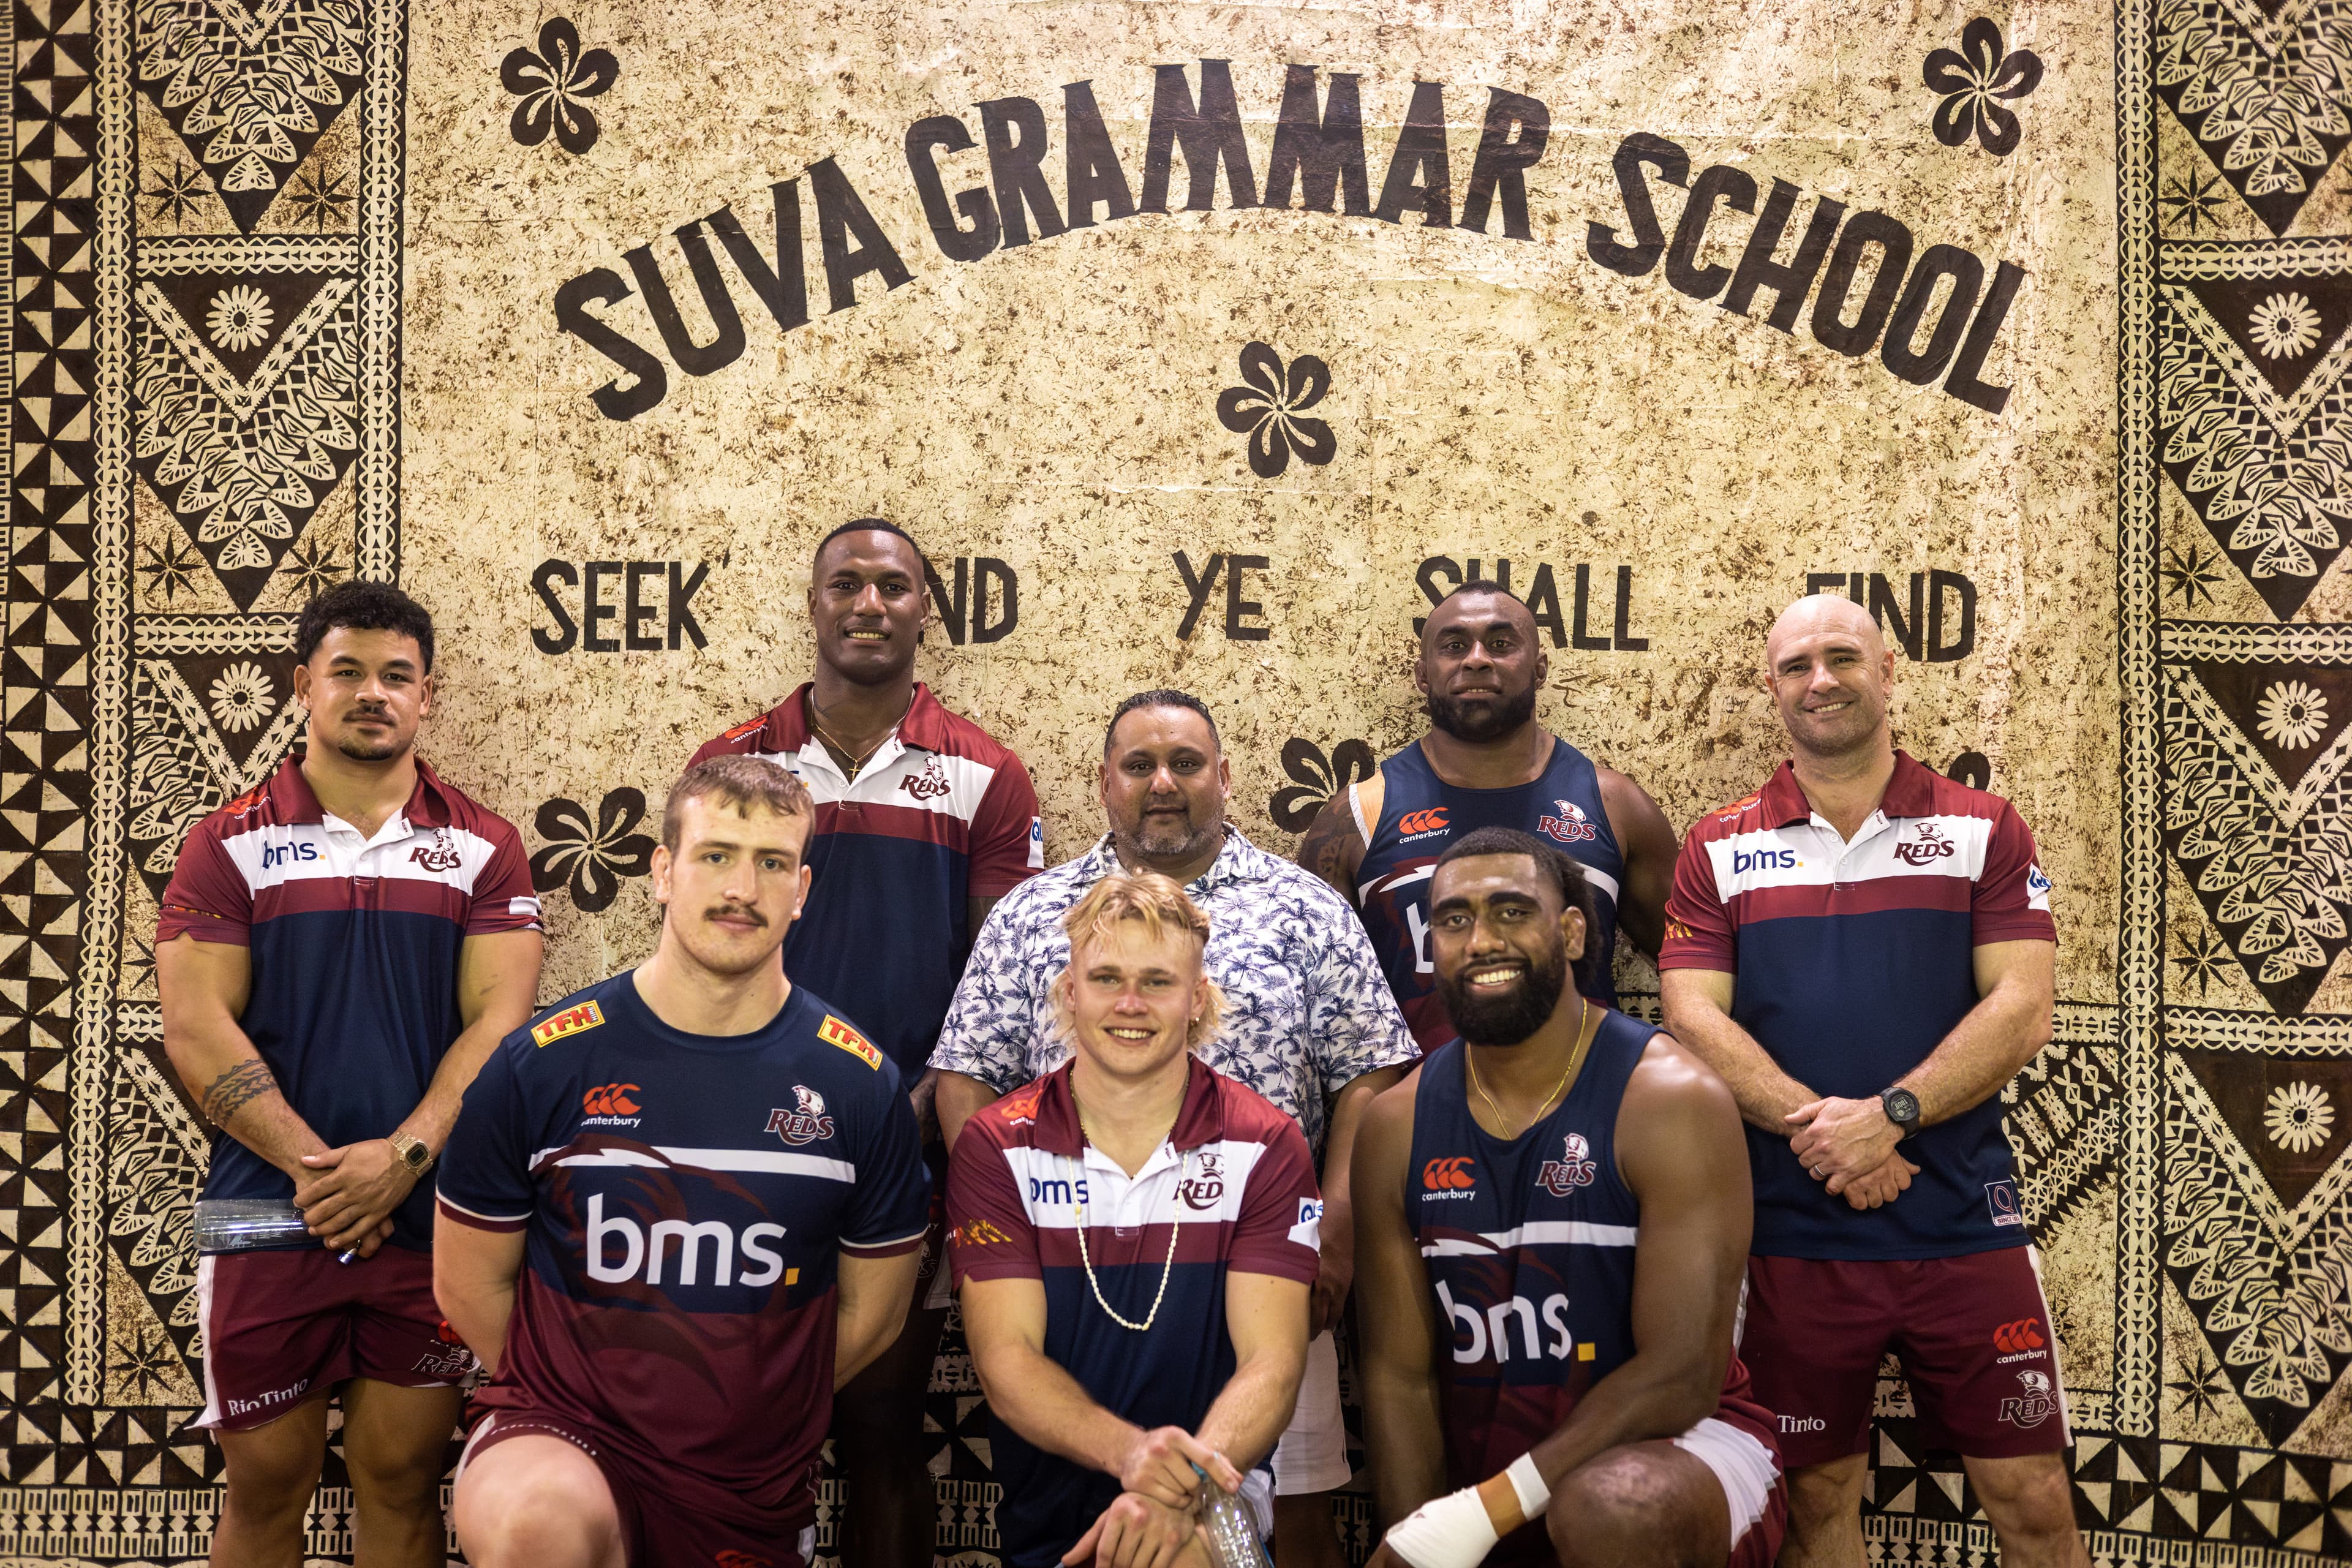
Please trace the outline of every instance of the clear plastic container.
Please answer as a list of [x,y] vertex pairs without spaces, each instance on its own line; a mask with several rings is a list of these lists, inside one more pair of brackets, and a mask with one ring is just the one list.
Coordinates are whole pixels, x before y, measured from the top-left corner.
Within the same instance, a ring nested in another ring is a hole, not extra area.
[[1271,1568],[1254,1510],[1241,1494],[1229,1494],[1204,1478],[1199,1513],[1212,1568]]
[[198,1201],[194,1213],[194,1237],[198,1254],[222,1254],[250,1250],[320,1245],[320,1239],[308,1230],[300,1212],[290,1200],[214,1199]]

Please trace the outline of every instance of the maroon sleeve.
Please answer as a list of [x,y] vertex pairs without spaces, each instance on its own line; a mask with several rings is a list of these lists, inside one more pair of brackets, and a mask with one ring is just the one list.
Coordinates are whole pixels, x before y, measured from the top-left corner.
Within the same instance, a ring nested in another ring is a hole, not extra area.
[[249,947],[253,897],[247,881],[207,818],[190,830],[161,902],[156,935],[158,945],[186,933],[205,942]]
[[472,900],[466,929],[467,935],[542,930],[539,904],[519,832],[502,818],[492,816],[482,826],[482,834],[495,846],[490,858],[475,879]]
[[1032,779],[1019,758],[1008,750],[996,768],[971,826],[968,892],[976,898],[1001,897],[1044,868],[1041,810]]
[[1014,1278],[1043,1279],[1035,1235],[1006,1158],[1002,1121],[983,1111],[966,1123],[950,1157],[946,1199],[950,1256],[953,1282],[959,1288],[968,1280]]
[[2017,940],[2056,941],[2055,924],[2047,901],[2053,885],[2038,866],[2036,841],[2011,805],[2003,800],[1990,834],[1984,865],[1971,892],[1972,940],[1974,946]]
[[1319,1231],[1322,1209],[1311,1153],[1297,1123],[1284,1116],[1271,1132],[1250,1172],[1234,1227],[1228,1266],[1234,1271],[1276,1276],[1312,1285],[1319,1269]]
[[1702,824],[1688,834],[1680,851],[1665,910],[1666,928],[1658,960],[1659,969],[1692,968],[1737,973],[1737,934],[1730,912],[1719,894]]

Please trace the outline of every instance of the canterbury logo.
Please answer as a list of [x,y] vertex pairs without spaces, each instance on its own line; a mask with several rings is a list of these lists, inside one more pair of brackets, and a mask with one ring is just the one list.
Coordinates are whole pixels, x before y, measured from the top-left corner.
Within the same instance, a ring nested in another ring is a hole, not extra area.
[[1412,812],[1401,818],[1398,826],[1401,835],[1409,837],[1444,829],[1447,826],[1447,807],[1438,807]]
[[613,1083],[592,1089],[583,1096],[583,1114],[589,1116],[629,1116],[637,1114],[642,1108],[628,1096],[641,1088],[634,1083]]
[[1695,931],[1685,924],[1679,921],[1669,920],[1665,927],[1665,938],[1670,941],[1686,941],[1695,940]]
[[1475,1185],[1472,1158],[1465,1156],[1433,1159],[1425,1164],[1423,1173],[1424,1187],[1429,1190],[1468,1189]]
[[2041,1350],[2046,1342],[2041,1332],[2039,1320],[2028,1319],[2006,1323],[1997,1329],[1993,1337],[1994,1348],[2004,1352],[2017,1352]]

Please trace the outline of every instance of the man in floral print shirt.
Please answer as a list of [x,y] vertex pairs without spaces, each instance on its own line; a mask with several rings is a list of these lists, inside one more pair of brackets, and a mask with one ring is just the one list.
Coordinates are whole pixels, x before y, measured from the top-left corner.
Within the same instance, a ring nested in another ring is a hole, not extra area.
[[1331,1328],[1340,1313],[1354,1271],[1347,1167],[1358,1121],[1373,1095],[1398,1079],[1418,1053],[1363,929],[1341,899],[1314,876],[1254,845],[1224,819],[1232,780],[1213,719],[1201,700],[1179,690],[1151,690],[1122,702],[1107,732],[1099,790],[1110,830],[1087,852],[1021,885],[996,905],[979,934],[929,1065],[938,1071],[937,1111],[950,1144],[974,1111],[1059,1067],[1070,1052],[1052,1037],[1051,984],[1070,960],[1062,918],[1104,875],[1119,868],[1157,870],[1181,884],[1213,919],[1205,964],[1227,999],[1223,1027],[1200,1052],[1210,1067],[1245,1084],[1295,1119],[1322,1160],[1325,1213],[1307,1371],[1294,1419],[1275,1453],[1277,1554],[1285,1563],[1329,1568],[1339,1561],[1326,1493],[1348,1480]]

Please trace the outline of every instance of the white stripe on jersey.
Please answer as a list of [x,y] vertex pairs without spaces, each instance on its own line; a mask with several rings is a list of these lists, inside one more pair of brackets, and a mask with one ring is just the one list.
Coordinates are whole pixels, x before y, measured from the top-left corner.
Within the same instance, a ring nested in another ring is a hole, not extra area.
[[441,1194],[436,1188],[436,1202],[459,1213],[490,1223],[509,1225],[527,1221],[533,1217],[530,1211],[510,1215],[486,1214],[473,1210]]
[[1993,825],[1990,819],[1962,816],[1890,818],[1878,832],[1842,847],[1835,831],[1808,822],[1731,836],[1705,843],[1719,898],[1727,902],[1737,894],[1759,889],[1846,884],[1900,877],[1941,876],[1974,881],[1982,874]]
[[[820,742],[812,738],[800,752],[754,752],[750,754],[783,767],[801,780],[816,805],[835,804],[854,798],[863,804],[887,804],[945,815],[970,823],[975,816],[997,770],[972,759],[910,747],[887,748],[852,781],[845,783]],[[823,757],[823,766],[802,766],[803,756]],[[929,793],[940,782],[948,786],[943,793]]]
[[[410,833],[363,843],[355,833],[335,833],[320,823],[267,826],[223,838],[222,847],[253,892],[301,880],[348,879],[361,875],[436,882],[469,894],[497,847],[490,841],[461,828],[414,828]],[[446,851],[425,856],[439,864],[428,865],[417,858],[419,851]]]
[[857,1180],[855,1163],[816,1155],[777,1151],[693,1148],[656,1146],[649,1152],[618,1147],[565,1156],[562,1151],[567,1145],[536,1152],[529,1165],[534,1175],[549,1159],[564,1167],[687,1168],[711,1171],[743,1172],[803,1175],[850,1184]]
[[[1621,886],[1617,879],[1563,850],[1563,854],[1575,862],[1588,882],[1606,892],[1613,904],[1622,899]],[[1385,889],[1391,890],[1433,877],[1434,865],[1417,868],[1397,875],[1385,883]],[[1360,900],[1382,884],[1381,879],[1377,878],[1359,885]]]
[[[1172,1217],[1183,1224],[1238,1221],[1244,1192],[1266,1145],[1254,1142],[1218,1141],[1178,1154],[1164,1143],[1137,1176],[1129,1179],[1107,1163],[1090,1166],[1083,1160],[1025,1145],[1003,1150],[1031,1224],[1041,1229],[1077,1229],[1076,1205],[1086,1202],[1089,1227],[1141,1226],[1166,1223]],[[1181,1171],[1192,1194],[1180,1202],[1175,1187]],[[1203,1205],[1194,1202],[1213,1182],[1222,1189]],[[1089,1192],[1090,1183],[1108,1185],[1108,1194]]]
[[1481,1233],[1475,1238],[1448,1237],[1420,1249],[1423,1257],[1480,1256],[1509,1250],[1524,1245],[1583,1245],[1601,1247],[1633,1247],[1638,1243],[1638,1226],[1610,1226],[1580,1221],[1532,1222],[1505,1232]]

